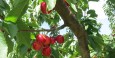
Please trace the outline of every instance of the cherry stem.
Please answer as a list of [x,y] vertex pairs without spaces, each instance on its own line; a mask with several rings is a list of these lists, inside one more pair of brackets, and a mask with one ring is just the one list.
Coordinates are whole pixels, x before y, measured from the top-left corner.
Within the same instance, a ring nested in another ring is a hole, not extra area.
[[20,30],[17,32],[36,32],[45,31],[50,32],[51,31],[63,29],[63,28],[67,26],[64,24],[62,25],[61,26],[57,28],[45,29],[42,28],[41,30]]

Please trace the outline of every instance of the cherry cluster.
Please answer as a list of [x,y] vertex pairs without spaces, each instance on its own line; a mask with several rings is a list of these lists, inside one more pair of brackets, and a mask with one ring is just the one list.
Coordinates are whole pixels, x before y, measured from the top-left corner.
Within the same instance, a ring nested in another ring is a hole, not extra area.
[[[41,10],[43,14],[48,14],[53,10],[55,9],[53,9],[48,11],[47,9],[47,5],[46,2],[42,2],[40,6]],[[65,2],[67,6],[71,6],[66,2],[66,0],[63,1]]]
[[62,44],[64,41],[64,37],[61,35],[56,36],[58,37],[49,37],[43,34],[38,34],[36,37],[36,39],[32,44],[33,49],[37,51],[42,51],[42,55],[45,56],[50,56],[51,55],[51,51],[50,44],[55,44],[56,42],[60,44]]

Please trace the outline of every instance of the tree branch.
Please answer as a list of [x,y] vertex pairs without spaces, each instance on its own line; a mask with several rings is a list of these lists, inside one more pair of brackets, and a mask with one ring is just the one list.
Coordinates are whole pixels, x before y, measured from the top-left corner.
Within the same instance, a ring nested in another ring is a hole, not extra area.
[[45,29],[37,30],[33,30],[29,29],[31,30],[19,30],[19,32],[38,32],[43,31],[47,31],[48,32],[53,30],[49,29]]
[[45,31],[50,32],[51,31],[63,29],[63,28],[67,26],[65,24],[61,26],[56,28],[47,29],[43,29],[43,28],[40,30],[19,30],[19,32],[36,32]]
[[72,15],[72,13],[65,3],[64,0],[57,0],[56,4],[55,9],[59,14],[62,18],[65,24],[69,27],[70,27],[70,28],[78,39],[79,46],[81,53],[82,58],[90,58],[90,54],[87,41],[87,33],[86,33],[84,28],[82,26],[77,20],[77,19],[73,13]]

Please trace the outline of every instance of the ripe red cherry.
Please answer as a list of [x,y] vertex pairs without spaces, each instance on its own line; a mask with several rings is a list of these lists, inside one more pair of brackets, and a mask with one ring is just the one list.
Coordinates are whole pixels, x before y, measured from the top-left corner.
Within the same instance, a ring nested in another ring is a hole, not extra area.
[[64,37],[62,35],[58,35],[56,38],[56,41],[60,44],[64,42]]
[[42,51],[42,55],[45,56],[50,56],[51,54],[51,48],[49,47],[44,47]]
[[47,6],[46,2],[42,2],[40,6],[42,13],[47,14]]
[[33,42],[32,46],[34,50],[38,50],[37,51],[41,49],[42,48],[42,44],[36,41],[34,42]]
[[49,45],[51,40],[48,36],[45,36],[45,40],[44,45]]
[[49,43],[54,44],[56,41],[54,37],[50,37],[51,41],[51,42]]
[[36,37],[36,41],[37,41],[43,44],[44,45],[49,45],[50,43],[50,38],[47,36],[42,34],[38,34]]
[[45,40],[45,35],[41,34],[38,34],[36,37],[36,41],[42,43],[43,43],[47,40]]
[[40,6],[41,10],[43,14],[49,14],[53,9],[48,11],[47,9],[47,5],[46,2],[42,2]]

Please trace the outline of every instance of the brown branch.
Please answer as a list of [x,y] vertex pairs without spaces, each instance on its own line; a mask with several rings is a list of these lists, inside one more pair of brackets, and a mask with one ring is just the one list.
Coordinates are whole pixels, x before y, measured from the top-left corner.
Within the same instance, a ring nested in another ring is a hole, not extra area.
[[65,24],[57,28],[45,29],[42,28],[41,30],[20,30],[17,32],[36,32],[45,31],[50,32],[51,31],[63,29],[63,28],[67,26]]
[[43,31],[47,31],[48,32],[53,30],[49,29],[45,29],[37,30],[33,30],[29,29],[31,30],[19,30],[19,32],[38,32]]
[[67,26],[64,24],[59,27],[55,29],[57,30],[60,30],[64,28],[65,27]]
[[57,0],[56,4],[55,9],[59,14],[62,18],[64,22],[64,24],[65,22],[67,26],[70,27],[70,28],[78,39],[79,46],[81,53],[82,58],[90,58],[90,54],[87,41],[87,33],[86,33],[84,28],[82,26],[77,20],[77,19],[74,14],[72,14],[70,10],[65,3],[64,0]]

